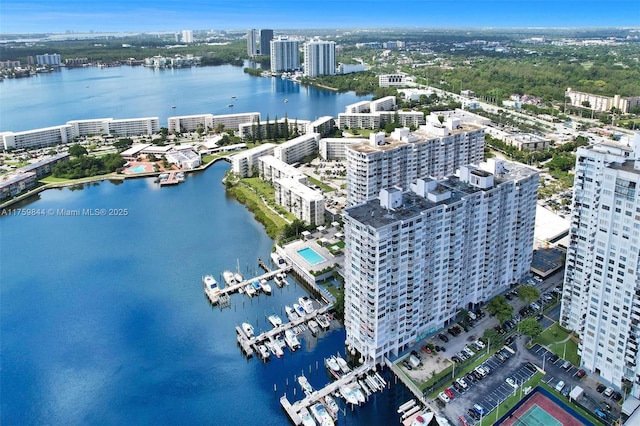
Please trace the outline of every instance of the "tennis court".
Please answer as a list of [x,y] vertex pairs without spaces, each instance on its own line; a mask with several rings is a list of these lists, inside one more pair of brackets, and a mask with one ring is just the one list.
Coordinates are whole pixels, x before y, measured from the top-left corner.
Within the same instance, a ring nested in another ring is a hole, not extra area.
[[562,426],[562,423],[556,419],[550,414],[545,411],[544,409],[537,405],[535,405],[530,408],[522,415],[519,418],[518,425],[537,426]]

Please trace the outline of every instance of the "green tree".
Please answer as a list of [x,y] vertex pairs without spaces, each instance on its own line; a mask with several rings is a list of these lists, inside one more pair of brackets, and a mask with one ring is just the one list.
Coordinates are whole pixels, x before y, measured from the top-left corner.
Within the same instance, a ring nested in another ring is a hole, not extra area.
[[341,291],[337,294],[335,303],[333,304],[333,308],[335,312],[337,318],[341,321],[344,319],[344,291]]
[[283,138],[286,140],[288,140],[290,131],[289,130],[289,126],[287,114],[285,114],[284,121],[283,134]]
[[487,305],[487,309],[490,314],[496,316],[499,321],[501,325],[507,320],[513,318],[513,312],[514,308],[508,303],[504,295],[500,295],[493,298]]
[[540,297],[540,291],[536,287],[527,285],[522,285],[518,290],[518,297],[524,301],[528,304],[536,300]]
[[492,347],[502,346],[504,343],[504,337],[492,328],[486,328],[483,334],[483,339]]
[[68,153],[72,156],[78,158],[88,154],[88,152],[86,148],[81,145],[76,143],[69,148]]
[[533,338],[537,337],[543,331],[540,323],[534,318],[530,317],[521,321],[518,325],[518,330],[523,334]]
[[265,139],[269,141],[272,137],[272,130],[270,124],[270,119],[268,114],[267,113],[266,120],[266,128],[265,126],[266,132]]

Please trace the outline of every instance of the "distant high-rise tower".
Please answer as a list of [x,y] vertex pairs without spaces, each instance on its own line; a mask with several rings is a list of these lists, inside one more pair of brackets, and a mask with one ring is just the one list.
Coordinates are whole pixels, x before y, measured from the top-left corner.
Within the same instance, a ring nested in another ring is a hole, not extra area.
[[253,29],[251,29],[247,31],[247,52],[248,56],[253,57],[257,55],[258,55],[258,46],[257,42],[258,34],[257,30]]
[[578,334],[582,366],[587,370],[599,374],[599,379],[620,389],[626,384],[633,397],[640,397],[640,369],[638,354],[640,342],[640,204],[640,134],[636,133],[628,145],[609,141],[577,149],[571,224],[567,253],[560,324]]
[[270,41],[271,61],[271,72],[293,71],[299,67],[299,42],[296,40],[290,40],[286,37],[280,37]]
[[331,41],[313,40],[306,43],[304,47],[304,73],[306,76],[313,77],[324,75],[334,75],[336,71],[336,59],[335,42]]
[[193,43],[193,31],[191,30],[182,30],[181,33],[181,42],[184,43]]
[[274,34],[272,29],[260,29],[260,46],[259,55],[270,55],[270,41],[274,39]]

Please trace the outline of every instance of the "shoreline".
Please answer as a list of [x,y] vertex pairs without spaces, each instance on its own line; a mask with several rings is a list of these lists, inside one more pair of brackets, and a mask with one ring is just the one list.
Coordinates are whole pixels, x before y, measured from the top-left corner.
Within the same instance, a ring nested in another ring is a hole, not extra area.
[[[81,185],[109,180],[124,181],[128,179],[132,179],[156,177],[163,173],[159,171],[132,175],[113,173],[88,177],[70,181],[46,183],[2,203],[0,203],[0,209],[6,209],[17,203],[23,202],[30,203],[29,198],[33,197],[44,191],[51,189],[70,187],[77,185]],[[225,155],[211,160],[205,164],[193,169],[185,170],[179,170],[187,174],[206,170],[209,166],[221,160],[229,161]]]

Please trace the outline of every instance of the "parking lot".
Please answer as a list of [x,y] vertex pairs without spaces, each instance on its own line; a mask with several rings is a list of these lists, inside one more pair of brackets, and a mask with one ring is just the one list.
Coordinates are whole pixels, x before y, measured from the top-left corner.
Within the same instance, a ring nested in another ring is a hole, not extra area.
[[[448,388],[445,392],[453,396],[446,405],[438,397],[436,402],[441,408],[447,417],[458,422],[461,416],[470,424],[475,424],[483,416],[487,414],[516,391],[520,389],[521,385],[535,374],[536,368],[527,359],[531,355],[526,351],[518,351],[518,341],[504,348],[486,360],[480,367],[488,368],[489,372],[484,375],[473,371],[463,376],[464,381],[467,385],[467,389],[461,389],[461,386],[454,384]],[[511,384],[507,383],[507,378],[511,379]]]
[[529,351],[533,354],[540,360],[539,365],[543,365],[547,374],[542,380],[554,389],[559,381],[563,381],[569,389],[579,386],[584,389],[583,395],[577,402],[595,415],[595,410],[598,409],[606,413],[608,421],[612,422],[620,417],[620,406],[613,400],[614,394],[607,398],[602,392],[605,387],[603,384],[600,388],[600,393],[597,389],[599,383],[586,375],[582,378],[578,378],[577,374],[580,368],[572,365],[565,369],[565,360],[557,356],[540,345],[536,344]]

